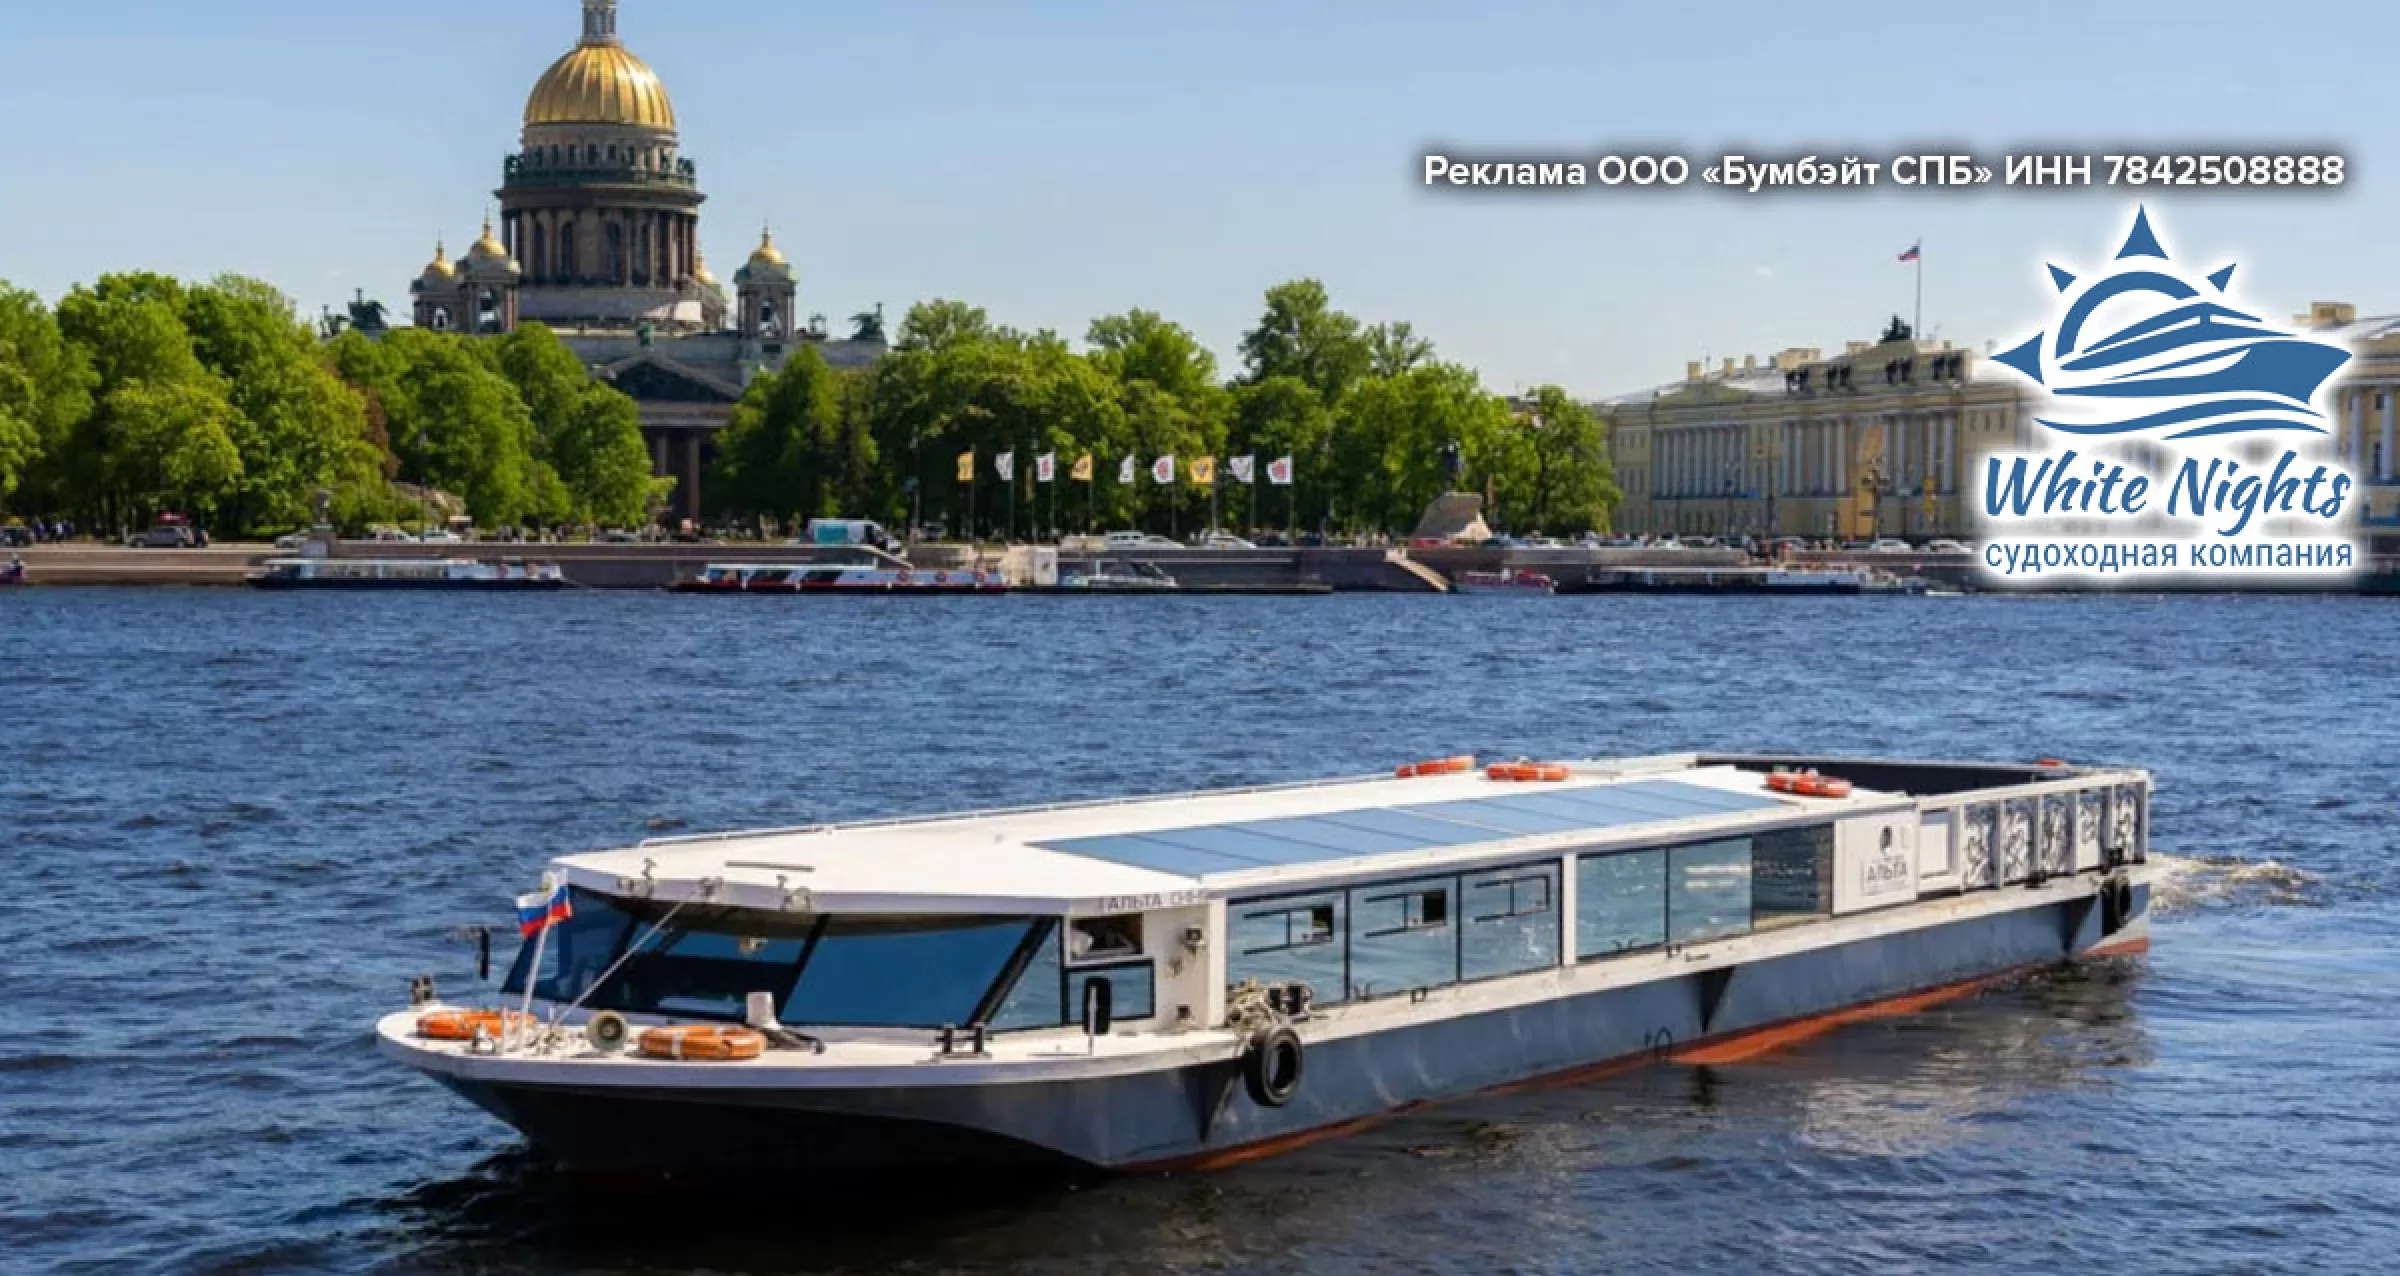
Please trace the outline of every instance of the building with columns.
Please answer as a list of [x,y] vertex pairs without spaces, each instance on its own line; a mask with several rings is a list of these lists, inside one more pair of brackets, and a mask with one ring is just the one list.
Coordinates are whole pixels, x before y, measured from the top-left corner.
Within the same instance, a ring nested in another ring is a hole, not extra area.
[[[1948,343],[1907,340],[1851,343],[1837,356],[1805,348],[1707,366],[1689,363],[1684,380],[1599,404],[1624,500],[1617,512],[1617,528],[1633,534],[1834,537],[1966,538],[1971,535],[1978,457],[1993,451],[2039,450],[2035,396],[2016,374]],[[2353,506],[2379,540],[2400,534],[2400,316],[2360,319],[2346,303],[2315,303],[2295,326],[2348,344],[2355,356],[2329,391],[2333,451],[2364,487]]]
[[767,231],[736,276],[733,304],[705,262],[697,165],[682,152],[679,121],[662,78],[626,47],[618,31],[618,0],[582,0],[579,41],[540,76],[526,101],[517,150],[504,161],[497,214],[461,261],[451,261],[443,245],[411,286],[413,322],[425,327],[482,334],[507,333],[526,321],[547,324],[593,371],[636,400],[656,473],[677,479],[673,513],[697,519],[713,442],[750,380],[810,346],[836,366],[865,366],[887,352],[879,318],[844,341],[829,335],[823,315],[799,318],[799,276]]
[[1709,367],[1691,362],[1683,381],[1602,403],[1619,484],[1625,494],[1616,519],[1618,529],[1638,534],[1936,538],[1964,536],[1970,505],[1963,493],[1975,456],[1995,448],[2031,446],[2031,400],[2012,373],[1944,342],[1853,342],[1837,356],[1806,347]]

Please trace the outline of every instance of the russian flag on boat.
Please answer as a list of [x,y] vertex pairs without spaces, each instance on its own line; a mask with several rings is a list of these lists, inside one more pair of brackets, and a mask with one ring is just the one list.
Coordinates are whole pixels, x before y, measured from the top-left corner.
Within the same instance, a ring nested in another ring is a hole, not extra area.
[[517,897],[516,906],[522,937],[530,938],[551,926],[570,919],[572,911],[566,884],[562,881],[551,884],[545,891]]

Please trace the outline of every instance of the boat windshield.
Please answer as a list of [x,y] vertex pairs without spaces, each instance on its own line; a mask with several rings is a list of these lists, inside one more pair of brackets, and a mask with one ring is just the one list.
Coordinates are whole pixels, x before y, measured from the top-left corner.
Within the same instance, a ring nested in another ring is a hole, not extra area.
[[[686,906],[662,929],[656,926],[672,905],[607,896],[577,888],[571,892],[572,918],[555,928],[544,945],[534,995],[591,1009],[739,1021],[750,992],[772,992],[779,1021],[795,1026],[923,1027],[965,1025],[995,1016],[1011,986],[1055,927],[1055,918],[793,914]],[[538,945],[524,943],[503,987],[507,993],[522,995]]]

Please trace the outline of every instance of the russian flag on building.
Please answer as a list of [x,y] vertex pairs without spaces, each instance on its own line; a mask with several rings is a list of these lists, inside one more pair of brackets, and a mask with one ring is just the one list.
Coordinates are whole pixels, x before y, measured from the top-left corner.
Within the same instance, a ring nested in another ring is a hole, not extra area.
[[531,938],[549,927],[568,920],[573,916],[567,888],[564,882],[558,882],[541,892],[517,897],[516,906],[522,937]]
[[1921,241],[1908,249],[1899,255],[1898,262],[1905,263],[1919,261],[1921,257]]

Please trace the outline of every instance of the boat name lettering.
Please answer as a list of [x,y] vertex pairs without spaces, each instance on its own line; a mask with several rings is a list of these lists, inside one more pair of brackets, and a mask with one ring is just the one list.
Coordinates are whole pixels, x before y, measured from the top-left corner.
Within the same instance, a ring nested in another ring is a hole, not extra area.
[[1908,852],[1888,840],[1861,864],[1861,893],[1871,896],[1914,891],[1913,874]]
[[1207,898],[1207,892],[1200,890],[1175,891],[1130,895],[1102,897],[1093,902],[1091,910],[1105,914],[1134,913],[1203,903]]

